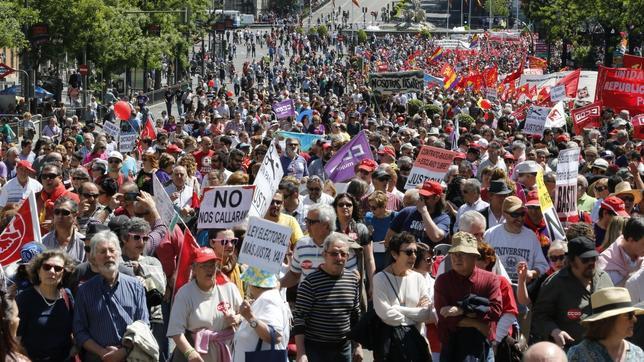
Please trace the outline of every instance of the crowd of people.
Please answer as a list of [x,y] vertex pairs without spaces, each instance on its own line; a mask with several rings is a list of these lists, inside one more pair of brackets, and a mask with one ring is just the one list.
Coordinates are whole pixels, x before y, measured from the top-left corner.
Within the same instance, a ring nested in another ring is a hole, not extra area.
[[[632,136],[629,112],[603,108],[600,129],[576,133],[568,128],[549,128],[538,138],[522,133],[525,122],[512,112],[532,100],[516,97],[483,108],[480,91],[465,87],[429,87],[421,91],[381,97],[369,87],[368,71],[419,69],[437,76],[446,62],[464,75],[496,64],[499,75],[512,73],[528,56],[527,38],[508,43],[488,41],[483,34],[480,48],[466,52],[446,51],[441,61],[424,57],[435,50],[434,40],[406,35],[386,35],[350,51],[341,41],[306,37],[286,25],[267,32],[262,41],[273,50],[265,57],[248,61],[242,69],[212,73],[194,90],[169,101],[162,116],[152,120],[144,102],[131,99],[131,119],[116,119],[113,106],[107,121],[120,123],[121,132],[136,132],[141,135],[128,153],[98,122],[51,114],[38,138],[3,139],[0,167],[0,230],[13,233],[22,200],[35,193],[41,240],[22,245],[19,262],[4,266],[0,302],[0,359],[8,361],[251,361],[255,352],[277,350],[277,360],[316,361],[361,361],[370,349],[375,361],[508,361],[523,357],[527,361],[644,361],[644,331],[638,318],[644,298],[644,214],[642,142]],[[203,193],[223,185],[251,185],[258,179],[265,155],[277,149],[284,174],[262,218],[290,229],[289,251],[278,274],[238,262],[249,223],[218,229],[199,229],[197,221]],[[555,234],[543,210],[544,198],[557,199],[557,154],[572,147],[580,150],[576,191],[577,215],[562,218],[563,235]],[[425,145],[456,151],[445,176],[406,188],[417,156]],[[349,179],[337,180],[324,168],[352,139],[365,134],[373,157],[357,161]],[[184,243],[199,244],[189,261],[191,279],[177,288]],[[164,219],[157,192],[167,193],[179,220]],[[278,119],[272,104],[291,99],[296,115]],[[413,99],[432,106],[411,111]],[[311,145],[296,135],[320,135]],[[254,45],[248,34],[233,38]],[[475,123],[458,125],[468,115]]]

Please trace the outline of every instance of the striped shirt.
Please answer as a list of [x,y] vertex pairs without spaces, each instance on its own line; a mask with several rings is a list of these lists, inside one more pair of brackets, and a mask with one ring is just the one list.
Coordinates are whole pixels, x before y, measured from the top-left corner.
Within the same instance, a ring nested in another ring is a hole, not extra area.
[[305,334],[306,340],[334,343],[344,341],[352,326],[356,324],[360,316],[359,289],[360,278],[358,272],[345,270],[342,275],[337,277],[328,274],[320,268],[307,276],[299,286],[294,313],[293,328],[293,335]]
[[[315,271],[324,261],[323,253],[324,249],[323,245],[317,245],[312,238],[307,236],[297,241],[293,255],[290,269],[293,273],[300,274],[300,284],[304,279],[305,277]],[[345,269],[354,270],[357,268],[357,261],[355,253],[351,248],[349,252],[349,257],[345,265]]]

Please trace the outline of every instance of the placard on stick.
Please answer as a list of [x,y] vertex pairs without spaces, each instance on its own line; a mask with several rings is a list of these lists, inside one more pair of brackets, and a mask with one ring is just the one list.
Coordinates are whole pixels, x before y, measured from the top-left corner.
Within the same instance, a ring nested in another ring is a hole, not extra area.
[[251,217],[249,223],[244,239],[239,256],[239,262],[254,267],[256,267],[270,273],[278,274],[281,268],[284,258],[289,246],[291,232],[291,228],[266,220],[255,217]]

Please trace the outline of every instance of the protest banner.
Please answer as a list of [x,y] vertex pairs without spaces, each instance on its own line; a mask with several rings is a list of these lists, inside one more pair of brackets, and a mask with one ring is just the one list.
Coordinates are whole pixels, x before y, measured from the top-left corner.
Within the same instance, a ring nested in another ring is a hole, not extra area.
[[549,194],[543,178],[543,172],[538,170],[536,181],[537,189],[541,211],[544,217],[550,238],[552,241],[557,240],[566,240],[565,231],[558,217],[552,200]]
[[[582,71],[581,70],[577,87],[577,95],[575,99],[577,101],[593,102],[595,98],[596,86],[598,75],[598,71]],[[532,87],[536,87],[538,91],[546,87],[553,87],[562,79],[571,73],[571,71],[562,71],[564,72],[559,72],[540,75],[532,75],[524,74],[520,76],[519,86],[528,83]]]
[[644,112],[644,69],[618,68],[609,68],[600,65],[598,75],[596,88],[597,90],[595,100],[602,101],[602,106],[612,108],[617,112],[623,110],[627,110],[632,114],[636,115]]
[[295,112],[293,103],[293,99],[286,99],[286,100],[273,104],[272,108],[276,115],[277,119],[282,119],[286,118],[290,116],[295,116]]
[[559,85],[552,87],[550,90],[550,97],[553,102],[558,102],[565,99],[566,94],[565,93],[566,89],[564,85]]
[[564,110],[563,101],[559,101],[550,110],[546,119],[545,128],[565,127],[566,122],[565,112]]
[[411,189],[422,184],[428,179],[440,182],[442,181],[450,166],[457,152],[431,146],[423,146],[420,151],[414,163],[406,184],[404,189]]
[[580,148],[565,149],[560,151],[558,156],[556,184],[556,199],[555,206],[559,217],[564,220],[577,215],[577,181],[579,162]]
[[253,198],[255,186],[246,186],[218,186],[205,192],[201,201],[198,220],[198,229],[230,228],[243,222],[246,218],[249,212]]
[[156,175],[153,175],[153,197],[159,213],[161,219],[171,231],[174,226],[178,220],[178,215],[174,209],[174,205],[172,201],[166,191],[163,185],[159,180]]
[[102,127],[104,132],[111,137],[116,140],[118,137],[120,133],[120,126],[112,122],[108,121],[104,122],[104,123]]
[[315,142],[319,140],[324,138],[324,136],[320,135],[311,134],[305,133],[290,132],[282,131],[277,131],[276,134],[285,138],[293,138],[299,140],[300,144],[300,149],[303,151],[308,151]]
[[580,135],[583,133],[583,129],[588,128],[598,128],[602,126],[599,120],[601,115],[601,109],[602,105],[600,101],[594,103],[578,108],[571,110],[571,117],[573,124],[574,131],[576,135]]
[[633,139],[636,140],[640,140],[644,139],[644,114],[640,114],[631,118],[631,122],[633,127]]
[[136,146],[136,142],[139,135],[136,133],[121,133],[119,136],[119,152],[131,152],[134,148]]
[[277,190],[280,182],[284,174],[281,163],[280,158],[274,143],[272,143],[267,152],[263,160],[257,175],[253,184],[256,191],[253,197],[249,214],[251,216],[263,217],[268,209],[273,196]]
[[644,69],[644,57],[628,54],[624,54],[623,57],[623,67],[625,68],[640,69]]
[[331,181],[336,182],[343,182],[351,178],[355,175],[355,167],[362,159],[374,159],[371,151],[367,137],[364,131],[361,132],[341,148],[336,153],[327,163],[324,168]]
[[496,102],[498,98],[498,93],[496,88],[487,87],[489,88],[485,88],[485,93],[484,91],[485,97],[485,98],[491,101],[492,102]]
[[21,259],[21,250],[24,245],[33,242],[42,243],[40,231],[37,206],[34,192],[30,192],[26,199],[24,199],[18,208],[15,215],[0,234],[0,265],[6,266]]
[[421,92],[425,85],[423,72],[419,70],[417,71],[393,72],[370,73],[369,78],[369,86],[377,93],[386,95],[396,93],[417,92]]
[[244,264],[258,268],[270,273],[278,274],[281,270],[282,264],[290,243],[291,228],[257,217],[251,217],[249,223],[239,255],[239,263]]
[[548,107],[531,106],[528,110],[526,114],[526,119],[523,130],[523,133],[533,135],[537,135],[542,136],[545,128],[546,120],[551,109]]
[[313,115],[313,110],[309,109],[304,109],[297,115],[296,120],[298,122],[302,122],[302,121],[306,116],[308,122],[311,122]]
[[543,69],[539,68],[526,68],[523,70],[523,74],[528,75],[543,75]]

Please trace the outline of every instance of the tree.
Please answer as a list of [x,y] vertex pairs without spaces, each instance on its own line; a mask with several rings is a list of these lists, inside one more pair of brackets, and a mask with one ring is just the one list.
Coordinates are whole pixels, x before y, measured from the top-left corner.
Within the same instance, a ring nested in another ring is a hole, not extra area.
[[38,18],[36,12],[30,9],[24,8],[21,3],[14,0],[0,0],[0,48],[10,48],[20,50],[30,46],[26,38],[22,27],[35,23]]

